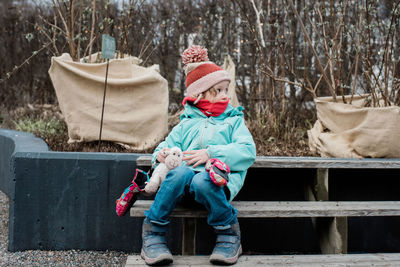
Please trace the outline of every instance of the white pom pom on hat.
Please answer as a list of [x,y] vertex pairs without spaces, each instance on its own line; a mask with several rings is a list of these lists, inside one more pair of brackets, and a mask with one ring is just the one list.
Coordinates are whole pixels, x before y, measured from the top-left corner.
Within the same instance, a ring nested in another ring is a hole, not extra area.
[[209,60],[208,56],[207,49],[201,46],[197,45],[192,45],[183,52],[182,57],[182,61],[185,66],[184,67],[186,78],[187,96],[193,96],[197,95],[206,91],[216,84],[222,81],[231,81],[228,72],[214,63]]

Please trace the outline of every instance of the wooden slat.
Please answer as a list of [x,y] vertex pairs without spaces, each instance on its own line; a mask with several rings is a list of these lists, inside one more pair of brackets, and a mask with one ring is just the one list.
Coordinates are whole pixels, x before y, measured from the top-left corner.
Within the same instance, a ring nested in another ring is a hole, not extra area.
[[[322,255],[258,255],[256,256],[242,255],[239,259],[235,267],[262,266],[299,266],[303,267],[308,266],[386,266],[400,266],[400,253],[387,253],[379,254],[344,254]],[[174,256],[173,266],[211,266],[208,256]],[[144,260],[141,259],[139,255],[130,255],[127,260],[125,267],[133,267],[146,266]]]
[[137,166],[151,166],[151,156],[147,155],[148,156],[139,156],[136,161]]
[[182,218],[182,255],[195,255],[196,253],[196,228],[197,221],[196,223],[196,218],[189,218],[186,217]]
[[[341,217],[364,216],[400,216],[400,201],[378,201],[372,202],[368,201],[360,202],[347,201],[343,202],[323,201],[304,201],[286,202],[264,201],[235,201],[231,203],[238,209],[238,217],[245,218],[253,218],[294,217]],[[205,210],[197,210],[177,207],[170,216],[177,217],[190,217],[195,218],[202,217],[206,217],[207,214]],[[143,217],[145,210],[149,209],[152,202],[151,200],[138,200],[130,210],[130,215],[134,217]]]
[[[278,157],[258,156],[251,167],[254,168],[326,168],[349,169],[400,169],[400,159],[373,159],[369,158],[363,159],[352,159],[332,158],[310,157]],[[144,155],[137,158],[137,166],[151,166],[151,155]]]
[[251,167],[256,168],[327,168],[350,169],[388,169],[386,168],[400,169],[400,159],[373,159],[369,158],[365,159],[350,159],[332,158],[310,157],[273,157],[259,156]]

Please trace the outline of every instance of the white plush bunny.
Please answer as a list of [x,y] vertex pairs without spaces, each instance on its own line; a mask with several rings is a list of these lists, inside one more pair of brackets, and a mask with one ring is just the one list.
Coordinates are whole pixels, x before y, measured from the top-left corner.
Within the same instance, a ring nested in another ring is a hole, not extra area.
[[155,169],[152,175],[144,189],[145,193],[151,195],[157,192],[158,189],[161,184],[165,178],[168,172],[178,166],[182,164],[183,154],[180,148],[176,147],[174,147],[167,151],[163,151],[165,158],[165,163],[159,163],[159,164]]

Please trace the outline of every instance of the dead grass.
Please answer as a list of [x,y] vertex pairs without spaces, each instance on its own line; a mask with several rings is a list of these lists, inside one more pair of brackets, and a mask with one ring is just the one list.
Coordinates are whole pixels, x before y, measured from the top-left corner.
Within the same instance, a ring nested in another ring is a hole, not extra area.
[[[247,118],[246,124],[253,136],[257,150],[257,155],[276,156],[318,156],[310,152],[308,146],[307,131],[311,126],[312,115],[308,114],[304,114],[300,117],[298,113],[295,119],[287,113],[282,112],[275,116],[275,115],[263,111],[254,118]],[[21,107],[9,112],[4,109],[0,108],[0,127],[31,132],[45,141],[51,150],[58,151],[98,152],[98,141],[92,142],[68,144],[68,137],[67,126],[61,113],[57,105],[29,105],[26,107]],[[155,147],[143,151],[133,150],[112,142],[101,141],[101,152],[140,153],[152,153]],[[179,112],[169,116],[169,130],[179,122]]]
[[309,150],[308,143],[307,130],[312,127],[311,119],[312,121],[312,114],[298,114],[294,115],[287,112],[280,112],[276,115],[263,111],[253,118],[246,119],[246,124],[250,131],[256,144],[257,151],[257,155],[280,156],[318,156]]

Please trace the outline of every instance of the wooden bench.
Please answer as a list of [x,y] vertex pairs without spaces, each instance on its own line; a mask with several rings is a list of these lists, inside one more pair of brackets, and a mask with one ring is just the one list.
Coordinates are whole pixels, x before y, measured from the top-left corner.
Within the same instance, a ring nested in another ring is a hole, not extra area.
[[[232,201],[233,205],[239,210],[238,218],[287,218],[310,217],[317,232],[322,253],[326,254],[337,253],[347,253],[347,217],[382,216],[400,216],[400,201],[329,201],[329,169],[400,169],[400,160],[396,159],[345,159],[301,157],[258,157],[251,168],[288,168],[292,169],[301,168],[315,169],[315,176],[305,190],[307,201]],[[206,217],[206,210],[190,210],[177,207],[171,216],[182,218],[182,255],[195,255],[196,218]],[[130,213],[132,217],[144,217],[143,212],[150,207],[152,201],[146,200],[139,200],[135,204]],[[151,166],[151,156],[142,156],[137,159],[137,166]],[[301,259],[301,255],[292,257],[294,262]],[[393,254],[397,261],[400,254]],[[354,262],[360,260],[355,257]]]
[[[382,254],[341,254],[319,255],[256,255],[252,256],[248,255],[242,255],[234,266],[236,267],[271,266],[275,266],[279,267],[284,266],[307,267],[314,266],[348,266],[346,267],[355,266],[400,266],[400,253],[384,253]],[[174,256],[173,266],[212,266],[209,262],[209,256]],[[130,255],[127,260],[126,267],[134,267],[147,266],[140,256],[141,255]]]
[[[365,201],[361,202],[351,201],[315,201],[311,202],[297,201],[290,202],[264,201],[233,201],[232,204],[238,211],[238,218],[279,218],[302,217],[345,217],[368,216],[400,216],[400,201]],[[179,206],[172,212],[171,217],[190,218],[200,218],[208,216],[206,210],[200,209],[191,209]],[[135,204],[133,209],[131,209],[130,214],[133,217],[143,217],[145,210],[149,209],[153,201],[151,200],[138,200]]]

